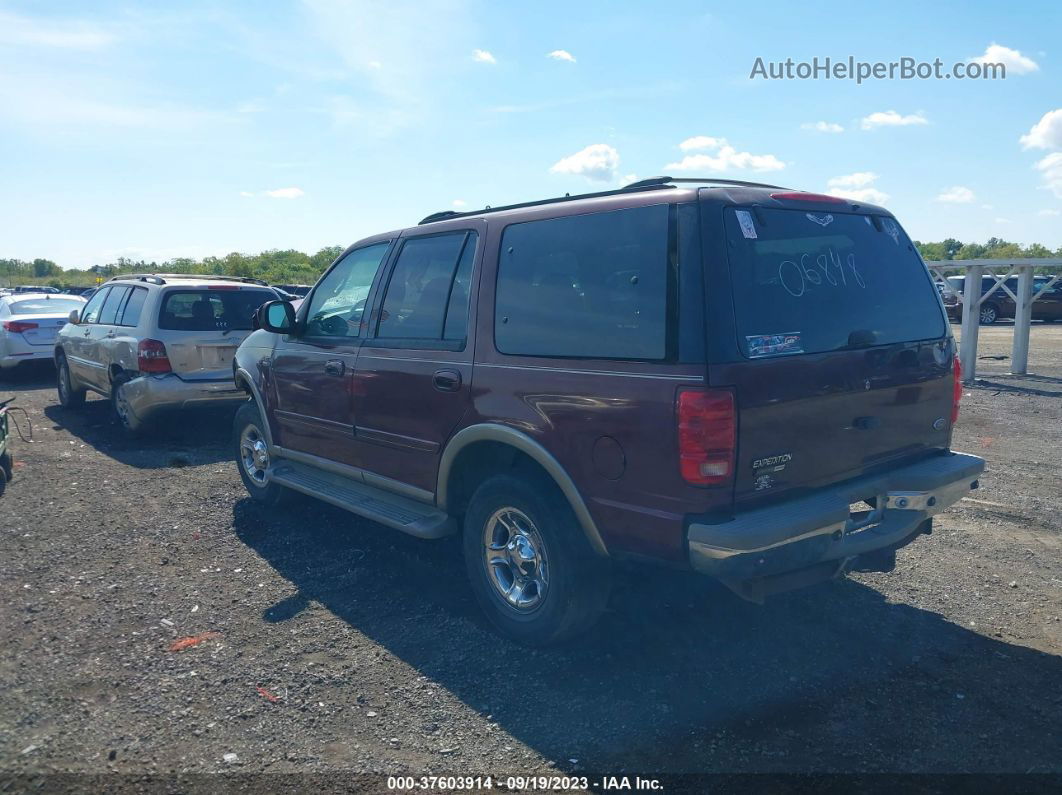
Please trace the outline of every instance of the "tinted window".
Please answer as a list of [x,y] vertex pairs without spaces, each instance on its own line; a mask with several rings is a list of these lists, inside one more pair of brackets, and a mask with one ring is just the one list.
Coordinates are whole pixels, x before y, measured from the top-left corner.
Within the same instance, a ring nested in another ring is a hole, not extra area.
[[[476,237],[474,233],[459,232],[450,234],[410,239],[405,241],[389,280],[378,327],[378,336],[382,338],[436,340],[442,339],[448,307],[453,297],[451,289],[463,249],[469,249],[469,268]],[[467,306],[467,284],[461,292]],[[459,294],[455,300],[462,300]]]
[[511,354],[597,358],[662,359],[666,355],[669,269],[668,205],[653,206],[516,224],[505,229],[501,245],[496,296],[495,338],[498,351]]
[[99,315],[99,311],[111,289],[112,288],[108,287],[99,289],[91,298],[81,312],[81,323],[96,323]]
[[359,337],[367,297],[378,269],[389,248],[390,242],[383,242],[352,251],[331,270],[327,273],[314,289],[307,317],[307,336],[346,337]]
[[143,305],[148,293],[147,289],[138,287],[133,289],[125,304],[124,308],[118,322],[120,326],[134,327],[138,325]]
[[74,309],[81,310],[86,304],[79,300],[56,298],[39,298],[16,301],[11,304],[10,312],[16,315],[53,313],[54,314],[67,314]]
[[463,340],[467,337],[468,314],[472,267],[474,259],[477,235],[471,232],[469,239],[464,248],[456,271],[446,314],[445,325],[443,338],[447,340]]
[[843,213],[807,213],[803,211],[758,208],[756,212],[730,208],[725,214],[739,343],[746,357],[819,352],[899,342],[938,338],[946,332],[937,295],[926,269],[906,234],[893,219]]
[[131,288],[124,286],[114,286],[111,290],[103,305],[97,323],[109,325],[114,324],[116,319],[118,310]]
[[252,316],[261,305],[277,297],[272,290],[257,288],[206,288],[202,289],[172,290],[166,293],[161,306],[159,318],[159,328],[170,330],[200,331],[221,330],[248,330],[252,328]]

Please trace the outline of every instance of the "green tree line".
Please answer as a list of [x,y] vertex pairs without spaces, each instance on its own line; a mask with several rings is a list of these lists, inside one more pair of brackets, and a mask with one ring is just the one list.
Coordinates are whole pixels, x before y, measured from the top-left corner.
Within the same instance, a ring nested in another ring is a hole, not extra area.
[[[259,278],[275,284],[312,284],[344,248],[340,246],[329,246],[311,254],[293,250],[269,250],[253,255],[234,252],[222,257],[206,257],[201,260],[189,258],[177,258],[159,262],[120,258],[113,262],[81,269],[64,269],[51,260],[40,258],[29,261],[14,259],[0,259],[0,286],[31,284],[65,287],[93,285],[97,277],[108,278],[121,273],[142,272],[205,274]],[[984,243],[964,242],[951,238],[938,242],[914,242],[925,260],[1006,259],[1011,258],[1062,258],[1062,245],[1054,251],[1040,244],[1025,246],[994,237]]]

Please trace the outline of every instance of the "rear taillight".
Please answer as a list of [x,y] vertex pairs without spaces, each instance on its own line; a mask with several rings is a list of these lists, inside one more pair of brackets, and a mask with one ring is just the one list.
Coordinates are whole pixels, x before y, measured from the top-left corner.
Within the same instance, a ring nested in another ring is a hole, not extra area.
[[698,485],[718,485],[730,482],[733,477],[736,441],[736,421],[734,397],[733,393],[725,390],[682,390],[678,395],[677,412],[679,456],[681,474],[687,482]]
[[805,202],[830,203],[847,203],[848,200],[830,195],[801,192],[794,192],[772,193],[770,197],[777,200],[787,200]]
[[960,405],[962,394],[962,370],[959,358],[956,356],[953,360],[953,399],[951,415],[951,423],[954,425],[959,417]]
[[28,330],[40,328],[38,324],[34,322],[22,321],[3,321],[2,326],[6,331],[14,333],[21,333]]
[[137,350],[138,360],[138,371],[145,373],[170,373],[172,369],[165,346],[161,341],[150,339],[144,339],[139,342]]

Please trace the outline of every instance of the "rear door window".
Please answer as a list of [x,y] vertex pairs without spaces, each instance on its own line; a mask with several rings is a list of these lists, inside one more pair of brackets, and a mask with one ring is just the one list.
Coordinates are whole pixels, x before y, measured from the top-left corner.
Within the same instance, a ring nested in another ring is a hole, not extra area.
[[134,287],[131,292],[126,302],[118,319],[118,325],[126,327],[134,327],[138,325],[142,309],[148,293],[146,288],[138,287]]
[[118,311],[122,303],[127,296],[130,288],[126,286],[116,286],[112,288],[103,305],[97,322],[104,325],[114,325]]
[[217,287],[198,289],[179,289],[166,292],[159,312],[159,328],[170,330],[201,331],[250,330],[252,326],[252,317],[261,305],[277,297],[272,290],[257,288],[235,288]]
[[937,294],[925,266],[902,228],[892,218],[833,212],[808,213],[800,210],[727,208],[725,218],[739,344],[744,356],[753,357],[822,352],[938,338],[946,332]]
[[667,356],[668,297],[672,266],[669,260],[669,206],[659,205],[513,224],[504,231],[499,258],[495,311],[495,340],[498,351],[508,354],[555,357],[661,360]]

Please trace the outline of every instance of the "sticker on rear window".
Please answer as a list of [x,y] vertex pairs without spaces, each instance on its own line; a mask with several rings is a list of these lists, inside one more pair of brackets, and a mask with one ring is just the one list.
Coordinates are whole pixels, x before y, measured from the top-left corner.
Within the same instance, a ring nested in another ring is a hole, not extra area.
[[882,222],[884,230],[894,241],[899,246],[899,229],[895,221],[890,218],[883,218]]
[[744,237],[748,239],[757,239],[757,234],[753,218],[751,212],[744,210],[737,210],[735,213]]
[[823,227],[827,226],[834,221],[832,214],[822,214],[806,213],[806,217],[813,222]]
[[746,336],[748,356],[752,358],[803,353],[800,331],[791,333],[751,335]]

